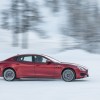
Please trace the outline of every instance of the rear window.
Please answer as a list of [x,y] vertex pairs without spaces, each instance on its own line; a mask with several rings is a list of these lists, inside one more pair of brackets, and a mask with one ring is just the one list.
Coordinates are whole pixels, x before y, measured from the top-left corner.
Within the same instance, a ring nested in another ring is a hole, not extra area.
[[15,58],[16,61],[25,62],[32,62],[32,56],[19,56]]

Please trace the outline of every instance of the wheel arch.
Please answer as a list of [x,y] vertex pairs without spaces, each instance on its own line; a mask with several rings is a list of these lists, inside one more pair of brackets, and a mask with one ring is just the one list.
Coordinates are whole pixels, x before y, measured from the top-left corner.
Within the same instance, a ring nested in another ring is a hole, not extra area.
[[73,71],[75,75],[75,80],[76,78],[76,73],[74,69],[72,68],[71,68],[67,67],[69,68],[64,68],[61,73],[62,76],[62,74],[65,70],[69,69]]
[[3,75],[5,70],[10,69],[11,69],[15,72],[15,76],[16,78],[16,73],[15,69],[11,67],[6,67],[8,68],[4,68],[2,73],[2,77]]

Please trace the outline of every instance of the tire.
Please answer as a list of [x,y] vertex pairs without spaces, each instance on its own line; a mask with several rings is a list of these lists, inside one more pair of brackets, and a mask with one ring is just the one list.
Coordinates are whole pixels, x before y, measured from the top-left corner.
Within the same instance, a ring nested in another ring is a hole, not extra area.
[[15,79],[16,75],[14,70],[12,69],[6,69],[3,74],[4,79],[7,81],[13,81]]
[[67,82],[69,82],[75,80],[75,72],[74,71],[70,69],[67,69],[63,71],[62,75],[62,79]]

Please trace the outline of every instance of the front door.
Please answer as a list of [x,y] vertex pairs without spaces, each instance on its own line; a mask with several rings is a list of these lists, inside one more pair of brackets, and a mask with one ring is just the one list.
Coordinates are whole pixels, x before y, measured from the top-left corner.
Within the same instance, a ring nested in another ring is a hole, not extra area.
[[34,69],[35,73],[35,76],[38,77],[46,77],[44,78],[48,77],[53,78],[55,75],[55,64],[54,63],[50,63],[50,64],[46,62],[48,59],[42,56],[37,55],[39,56],[34,56],[35,60],[35,71]]

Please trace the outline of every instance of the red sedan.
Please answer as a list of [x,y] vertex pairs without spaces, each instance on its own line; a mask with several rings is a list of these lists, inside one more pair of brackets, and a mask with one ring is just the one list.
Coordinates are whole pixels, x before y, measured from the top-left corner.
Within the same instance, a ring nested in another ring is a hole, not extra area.
[[17,78],[61,78],[65,81],[67,82],[72,81],[76,79],[78,79],[88,77],[88,70],[82,66],[77,65],[68,63],[64,63],[54,59],[54,58],[44,55],[30,54],[24,54],[22,55],[17,55],[9,58],[5,60],[0,62],[0,77],[5,77],[3,78],[7,81],[11,81]]

